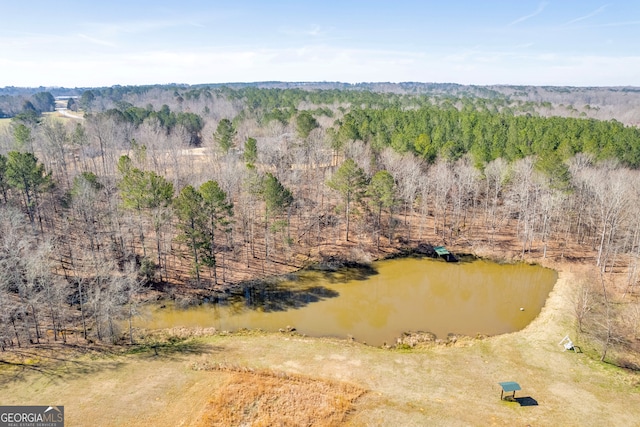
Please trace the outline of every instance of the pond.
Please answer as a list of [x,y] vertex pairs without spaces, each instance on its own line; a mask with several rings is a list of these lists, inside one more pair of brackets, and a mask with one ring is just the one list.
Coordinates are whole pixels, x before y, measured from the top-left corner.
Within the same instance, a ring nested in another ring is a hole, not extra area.
[[342,269],[331,273],[319,271],[304,271],[292,276],[292,280],[245,289],[244,295],[226,301],[222,304],[204,304],[184,309],[167,306],[163,308],[155,307],[137,325],[147,328],[190,327],[210,327],[231,331],[243,328],[277,331],[288,326],[295,327],[299,333],[314,336],[352,337],[358,341],[373,345],[393,344],[403,332],[417,331],[432,332],[442,339],[451,333],[473,336],[478,334],[493,335],[516,331],[525,327],[539,314],[557,278],[557,273],[550,269],[528,264],[500,264],[484,260],[455,263],[448,263],[426,258],[406,258],[374,262],[371,269]]

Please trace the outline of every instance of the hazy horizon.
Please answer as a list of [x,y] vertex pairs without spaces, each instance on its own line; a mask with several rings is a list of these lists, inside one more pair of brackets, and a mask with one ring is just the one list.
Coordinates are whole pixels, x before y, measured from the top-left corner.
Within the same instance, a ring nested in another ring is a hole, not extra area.
[[128,84],[119,84],[95,86],[62,86],[58,85],[18,86],[14,85],[0,86],[0,89],[14,88],[19,89],[44,89],[48,90],[63,89],[94,89],[114,87],[127,87],[180,86],[196,87],[205,86],[250,86],[263,85],[267,87],[271,85],[276,86],[281,84],[296,87],[299,85],[349,85],[353,86],[362,85],[385,85],[389,84],[394,85],[410,84],[425,85],[454,85],[474,87],[533,87],[546,88],[561,87],[581,89],[606,89],[629,88],[633,89],[640,88],[640,85],[590,86],[566,85],[543,85],[521,84],[488,84],[484,85],[478,84],[463,84],[455,82],[430,82],[412,81],[390,82],[376,81],[351,83],[339,81],[243,81],[186,83],[182,82],[154,83]]
[[635,46],[640,27],[640,4],[629,1],[610,3],[591,1],[454,2],[384,1],[326,1],[319,5],[290,1],[261,2],[254,0],[241,0],[231,4],[186,0],[178,4],[166,0],[130,2],[120,0],[88,5],[77,0],[37,1],[5,4],[0,19],[0,42],[2,46],[0,87],[99,87],[121,85],[256,83],[261,82],[394,82],[454,83],[465,85],[518,85],[595,87],[640,86],[640,54]]

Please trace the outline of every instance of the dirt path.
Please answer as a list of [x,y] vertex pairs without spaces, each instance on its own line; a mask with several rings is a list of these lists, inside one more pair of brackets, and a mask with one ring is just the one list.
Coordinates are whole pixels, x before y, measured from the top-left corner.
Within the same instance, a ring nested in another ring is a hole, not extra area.
[[[213,394],[222,387],[230,374],[225,372],[194,370],[193,365],[214,364],[303,375],[315,379],[331,379],[356,385],[369,391],[358,402],[349,421],[351,425],[394,425],[599,426],[603,425],[640,426],[640,377],[593,361],[583,354],[563,351],[557,342],[572,330],[569,297],[576,267],[566,264],[560,268],[559,279],[539,317],[523,331],[482,340],[458,341],[455,346],[439,346],[405,351],[380,349],[340,340],[308,338],[283,334],[259,334],[221,335],[197,339],[184,352],[154,356],[151,351],[140,355],[83,357],[61,364],[46,374],[29,370],[4,371],[0,399],[3,404],[64,404],[68,426],[92,425],[101,426],[132,425],[193,425],[202,415],[203,409]],[[499,381],[518,381],[523,388],[515,397],[529,398],[523,401],[527,406],[500,400]]]
[[69,113],[68,109],[66,108],[56,108],[56,112],[57,112],[61,115],[68,118],[76,119],[80,120],[84,120],[84,117],[77,115]]

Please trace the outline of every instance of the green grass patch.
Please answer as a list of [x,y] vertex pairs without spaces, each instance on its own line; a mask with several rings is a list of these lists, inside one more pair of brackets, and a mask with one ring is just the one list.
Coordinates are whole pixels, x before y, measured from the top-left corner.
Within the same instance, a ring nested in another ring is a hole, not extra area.
[[196,353],[203,352],[206,346],[201,340],[187,338],[183,337],[170,336],[165,339],[159,338],[161,339],[154,338],[134,345],[125,352],[127,354],[151,354],[156,356],[160,356],[181,353]]

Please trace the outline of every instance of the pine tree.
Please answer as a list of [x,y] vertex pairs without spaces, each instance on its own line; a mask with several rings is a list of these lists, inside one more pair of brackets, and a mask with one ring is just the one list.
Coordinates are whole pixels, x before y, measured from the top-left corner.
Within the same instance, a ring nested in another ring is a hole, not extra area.
[[329,187],[337,191],[341,194],[345,205],[346,225],[346,240],[349,241],[351,207],[352,201],[359,201],[363,196],[367,182],[367,178],[363,169],[357,166],[354,160],[349,158],[342,164],[327,183]]

